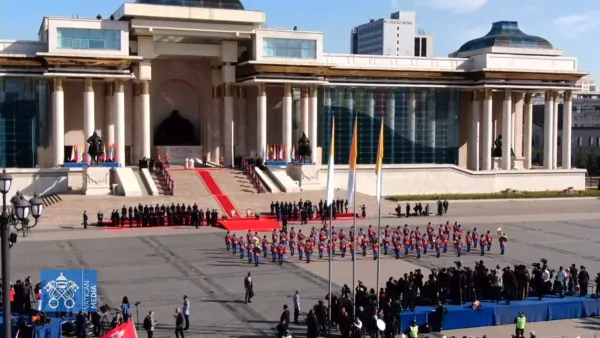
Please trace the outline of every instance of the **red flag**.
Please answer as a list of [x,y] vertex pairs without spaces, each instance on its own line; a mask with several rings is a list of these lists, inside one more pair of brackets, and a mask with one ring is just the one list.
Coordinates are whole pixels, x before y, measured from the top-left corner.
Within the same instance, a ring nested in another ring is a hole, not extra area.
[[104,338],[137,338],[137,333],[133,322],[131,319],[126,323],[122,324],[111,330],[101,337]]

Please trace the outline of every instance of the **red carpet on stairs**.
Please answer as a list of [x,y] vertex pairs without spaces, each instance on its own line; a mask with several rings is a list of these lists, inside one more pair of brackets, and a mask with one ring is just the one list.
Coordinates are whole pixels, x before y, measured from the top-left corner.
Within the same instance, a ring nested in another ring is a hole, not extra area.
[[207,189],[213,196],[216,199],[224,213],[230,218],[237,217],[241,216],[239,212],[231,200],[228,196],[224,194],[220,187],[213,177],[209,170],[203,169],[195,169],[200,178],[204,183]]

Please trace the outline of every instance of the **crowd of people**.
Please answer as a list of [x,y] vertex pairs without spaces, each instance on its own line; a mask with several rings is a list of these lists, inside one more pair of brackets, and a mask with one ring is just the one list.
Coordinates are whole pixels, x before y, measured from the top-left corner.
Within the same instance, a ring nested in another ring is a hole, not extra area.
[[[403,214],[406,217],[425,216],[429,216],[431,213],[429,204],[425,204],[425,207],[421,202],[417,202],[412,205],[408,203],[403,207],[399,202],[395,210],[395,212],[398,218],[401,218]],[[449,202],[446,200],[438,200],[436,204],[437,204],[437,216],[441,216],[447,214],[449,207]]]
[[[188,225],[197,227],[204,226],[217,226],[219,214],[217,210],[208,208],[205,209],[199,208],[197,204],[190,205],[172,203],[170,206],[165,204],[152,206],[140,204],[136,206],[124,206],[120,209],[115,209],[111,212],[109,220],[114,227],[134,226],[141,227],[145,227],[171,225]],[[97,217],[98,224],[102,225],[104,221],[104,213],[98,210]],[[87,216],[84,212],[84,223]]]
[[[349,210],[349,204],[348,200],[340,199],[336,199],[332,205],[332,211],[322,199],[317,204],[309,200],[301,200],[293,202],[272,201],[270,205],[269,212],[270,216],[276,216],[278,220],[284,222],[284,226],[287,221],[301,221],[301,224],[307,224],[308,221],[318,219],[325,221],[331,217],[335,220],[339,214],[348,214]],[[366,218],[366,207],[363,203],[359,208],[357,213],[359,218]]]

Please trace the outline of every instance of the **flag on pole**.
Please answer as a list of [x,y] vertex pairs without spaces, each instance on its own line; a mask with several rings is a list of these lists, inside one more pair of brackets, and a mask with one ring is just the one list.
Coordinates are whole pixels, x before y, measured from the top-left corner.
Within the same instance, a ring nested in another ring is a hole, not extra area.
[[107,154],[106,152],[106,157],[107,161],[112,161],[112,145],[108,145]]
[[80,161],[79,156],[79,150],[77,146],[74,146],[75,150],[74,162],[77,163],[81,162]]
[[348,179],[347,194],[347,198],[349,206],[354,206],[354,195],[356,183],[356,173],[357,151],[357,119],[355,119],[351,146],[350,150],[349,165]]
[[331,206],[334,200],[334,160],[335,138],[335,119],[334,117],[332,123],[331,136],[330,147],[328,167],[327,188],[327,194],[326,205]]
[[381,119],[381,124],[379,138],[377,155],[376,166],[376,173],[377,177],[376,188],[376,194],[378,205],[381,201],[382,187],[382,169],[384,150],[384,121],[385,120]]
[[108,332],[101,337],[103,338],[136,338],[138,337],[136,329],[133,320],[129,320],[129,321],[116,327]]
[[75,159],[75,146],[73,146],[72,149],[69,159],[69,160],[73,162]]
[[118,149],[116,145],[113,145],[113,152],[112,156],[113,158],[113,162],[118,162],[118,157],[119,159],[120,154],[118,154]]

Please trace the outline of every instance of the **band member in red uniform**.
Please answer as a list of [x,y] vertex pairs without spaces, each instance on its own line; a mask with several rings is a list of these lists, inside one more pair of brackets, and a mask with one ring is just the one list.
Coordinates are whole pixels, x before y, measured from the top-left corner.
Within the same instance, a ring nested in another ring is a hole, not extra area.
[[483,256],[485,255],[485,249],[487,245],[486,239],[485,235],[482,234],[480,238],[480,243],[479,243],[481,251],[480,255]]
[[417,255],[417,259],[420,259],[421,258],[422,246],[421,242],[419,241],[417,242],[416,243],[416,249]]
[[313,245],[312,241],[309,241],[306,245],[306,262],[309,264],[312,258],[313,250]]
[[299,259],[299,260],[303,260],[306,248],[306,245],[303,239],[299,243],[298,247]]
[[455,242],[455,246],[457,251],[457,256],[460,257],[462,253],[463,243],[461,238],[459,237],[458,236]]
[[400,257],[401,252],[402,248],[402,240],[400,238],[396,239],[396,240],[394,244],[395,248],[395,251],[396,259],[399,259]]
[[353,241],[349,243],[349,247],[351,255],[352,262],[353,261],[354,261],[356,253],[355,252],[355,242]]
[[492,235],[490,231],[487,231],[486,238],[487,250],[488,252],[492,249],[491,248],[493,242],[493,239]]
[[378,260],[377,259],[379,255],[379,243],[378,243],[376,238],[374,238],[374,243],[372,244],[373,258],[374,260]]
[[505,249],[507,241],[507,237],[503,231],[502,233],[498,239],[500,246],[500,251],[501,255],[504,255],[505,251]]
[[318,244],[318,250],[319,258],[322,259],[324,254],[325,248],[325,244],[323,240],[321,240]]
[[229,251],[230,251],[232,244],[232,236],[230,232],[231,231],[227,231],[225,238],[226,250]]
[[[345,238],[340,240],[340,247],[341,257],[344,258],[346,253],[347,247],[347,241]],[[339,237],[341,238],[341,236]]]
[[440,258],[441,252],[441,248],[442,244],[440,239],[438,237],[435,241],[435,245],[434,243],[437,258]]
[[287,250],[286,246],[282,243],[280,243],[279,246],[279,265],[282,265],[285,259],[286,250]]
[[365,238],[363,236],[362,241],[362,248],[363,252],[362,253],[364,258],[367,254],[369,241]]
[[473,241],[471,233],[468,230],[465,238],[466,242],[466,248],[467,252],[470,252],[471,250],[472,244],[473,246]]

